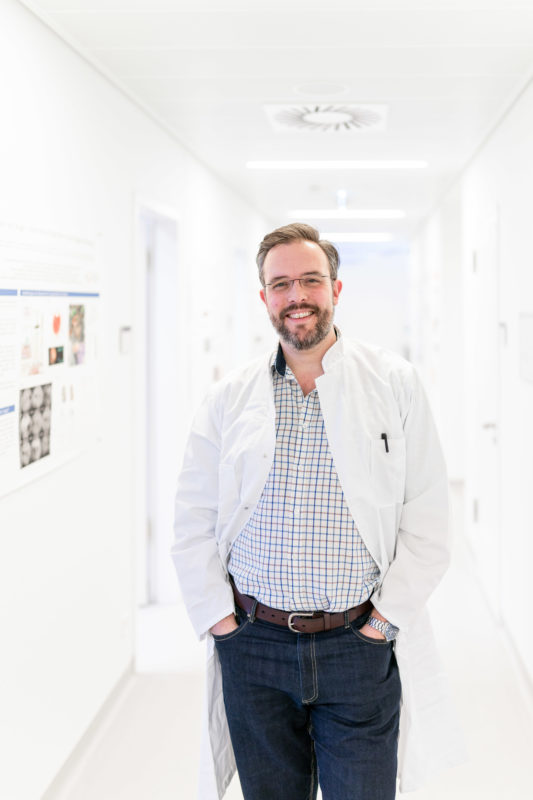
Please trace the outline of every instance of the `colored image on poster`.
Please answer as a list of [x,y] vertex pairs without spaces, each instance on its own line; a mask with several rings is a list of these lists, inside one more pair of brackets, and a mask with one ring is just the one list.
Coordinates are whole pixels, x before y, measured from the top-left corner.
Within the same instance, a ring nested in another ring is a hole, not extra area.
[[78,365],[85,363],[85,305],[69,305],[69,366]]
[[64,348],[61,346],[57,347],[50,347],[48,351],[49,357],[49,365],[62,364],[64,361]]
[[21,373],[23,376],[41,374],[43,367],[44,346],[43,331],[43,312],[33,306],[27,305],[23,310],[21,325],[21,348],[20,355],[21,359],[20,363]]
[[34,462],[50,454],[51,405],[52,383],[22,389],[20,393],[20,413],[19,422],[20,444],[20,461],[21,467],[25,467]]

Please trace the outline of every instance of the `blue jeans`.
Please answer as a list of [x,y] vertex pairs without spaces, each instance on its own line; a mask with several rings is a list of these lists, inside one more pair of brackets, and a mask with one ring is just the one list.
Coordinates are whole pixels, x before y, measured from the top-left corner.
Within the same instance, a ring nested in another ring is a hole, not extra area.
[[401,687],[393,644],[363,636],[359,631],[369,614],[363,615],[347,626],[316,634],[296,634],[283,627],[260,620],[250,621],[244,612],[238,609],[239,628],[229,634],[213,637],[222,668],[224,701],[238,770],[245,800],[314,800],[319,783],[324,800],[394,800],[396,793],[397,752]]

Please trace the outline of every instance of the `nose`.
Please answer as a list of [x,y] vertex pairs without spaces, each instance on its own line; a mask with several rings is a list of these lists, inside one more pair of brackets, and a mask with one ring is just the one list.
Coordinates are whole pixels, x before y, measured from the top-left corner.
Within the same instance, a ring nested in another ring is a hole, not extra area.
[[292,284],[290,288],[288,293],[287,298],[291,303],[297,303],[302,301],[307,298],[307,294],[306,290],[302,287],[299,279],[295,279]]

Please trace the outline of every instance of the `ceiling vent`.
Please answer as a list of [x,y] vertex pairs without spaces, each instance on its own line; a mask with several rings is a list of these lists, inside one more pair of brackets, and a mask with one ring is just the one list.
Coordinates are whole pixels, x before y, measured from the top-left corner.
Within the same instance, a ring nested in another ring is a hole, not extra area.
[[313,104],[304,105],[268,105],[264,107],[272,127],[279,132],[295,131],[350,132],[363,129],[384,130],[386,126],[387,107],[383,105]]

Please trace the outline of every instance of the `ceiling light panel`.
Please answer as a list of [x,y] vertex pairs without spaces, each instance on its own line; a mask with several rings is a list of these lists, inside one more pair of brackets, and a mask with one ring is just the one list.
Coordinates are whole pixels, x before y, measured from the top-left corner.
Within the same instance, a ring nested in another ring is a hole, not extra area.
[[320,235],[322,239],[338,243],[358,243],[384,243],[391,242],[394,236],[390,233],[354,232],[321,232]]
[[328,160],[280,160],[264,161],[259,160],[255,161],[248,161],[245,166],[249,169],[274,170],[374,170],[401,169],[419,169],[428,167],[427,161],[415,160],[340,160],[336,161]]
[[406,215],[405,211],[397,209],[294,209],[287,212],[287,216],[291,218],[320,219],[370,219],[403,219]]

